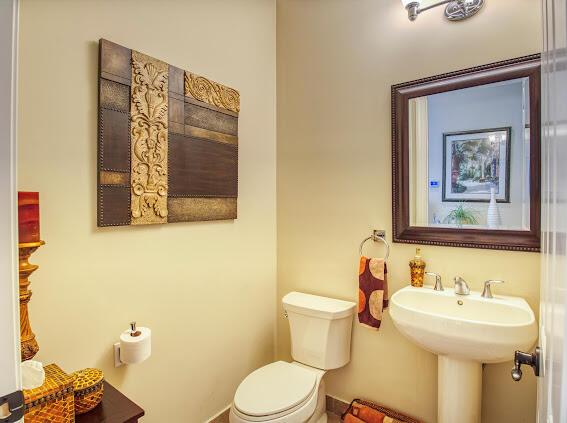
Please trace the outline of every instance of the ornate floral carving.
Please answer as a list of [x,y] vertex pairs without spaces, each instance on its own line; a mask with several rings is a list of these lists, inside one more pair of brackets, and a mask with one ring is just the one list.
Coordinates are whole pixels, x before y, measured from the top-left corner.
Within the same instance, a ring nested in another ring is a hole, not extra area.
[[240,96],[238,91],[205,78],[189,72],[185,72],[185,95],[196,99],[234,112],[239,114],[240,108]]
[[167,156],[168,134],[168,64],[132,50],[131,136],[132,140],[131,147],[131,208],[132,224],[144,224],[167,223],[167,181],[168,163]]

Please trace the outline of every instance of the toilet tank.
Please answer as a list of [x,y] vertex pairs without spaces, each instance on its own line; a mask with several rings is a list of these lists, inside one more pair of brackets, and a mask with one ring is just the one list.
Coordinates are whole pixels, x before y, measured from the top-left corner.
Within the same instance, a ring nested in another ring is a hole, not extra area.
[[346,365],[350,359],[350,353],[352,322],[356,304],[351,302],[296,292],[291,292],[283,297],[282,302],[289,321],[291,338],[291,351],[293,359],[298,362],[309,366],[325,370],[335,369]]

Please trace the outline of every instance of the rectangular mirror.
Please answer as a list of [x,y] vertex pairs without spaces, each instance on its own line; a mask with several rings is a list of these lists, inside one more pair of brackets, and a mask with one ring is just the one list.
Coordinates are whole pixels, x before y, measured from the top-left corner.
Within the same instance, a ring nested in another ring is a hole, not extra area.
[[539,251],[540,185],[540,119],[540,58],[535,55],[397,85],[392,88],[393,112],[393,174],[394,242],[402,242],[529,251]]

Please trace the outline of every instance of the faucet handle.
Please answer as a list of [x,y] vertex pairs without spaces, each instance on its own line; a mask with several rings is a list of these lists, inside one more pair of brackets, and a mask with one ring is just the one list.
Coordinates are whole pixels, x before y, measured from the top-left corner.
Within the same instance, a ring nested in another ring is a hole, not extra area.
[[425,272],[426,275],[430,276],[434,276],[436,280],[434,288],[435,291],[444,291],[441,280],[441,276],[439,274],[432,272]]
[[501,284],[505,282],[502,280],[488,280],[484,282],[484,287],[483,291],[481,295],[484,298],[493,298],[493,295],[491,289],[491,285],[494,284]]
[[455,294],[460,295],[469,295],[470,293],[470,289],[467,283],[462,277],[458,276],[457,276],[455,277],[454,278],[454,290]]

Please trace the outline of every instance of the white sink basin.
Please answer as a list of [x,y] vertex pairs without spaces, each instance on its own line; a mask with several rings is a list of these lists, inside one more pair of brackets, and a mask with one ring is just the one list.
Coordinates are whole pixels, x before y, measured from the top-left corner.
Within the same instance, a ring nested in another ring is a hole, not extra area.
[[512,360],[515,350],[530,350],[537,338],[537,326],[534,314],[525,300],[517,297],[497,296],[492,299],[481,298],[480,293],[472,291],[468,296],[456,295],[452,289],[437,291],[427,287],[419,288],[408,286],[395,293],[390,300],[390,314],[399,331],[419,346],[438,355],[444,355],[486,363],[498,363]]
[[482,363],[495,363],[513,360],[515,350],[529,351],[533,346],[538,336],[536,320],[533,312],[525,300],[521,298],[498,295],[491,299],[482,298],[480,293],[472,291],[468,296],[456,295],[452,289],[445,288],[445,291],[434,291],[431,287],[417,288],[407,286],[394,294],[390,300],[390,316],[400,332],[420,347],[438,355],[438,423],[481,423]]

